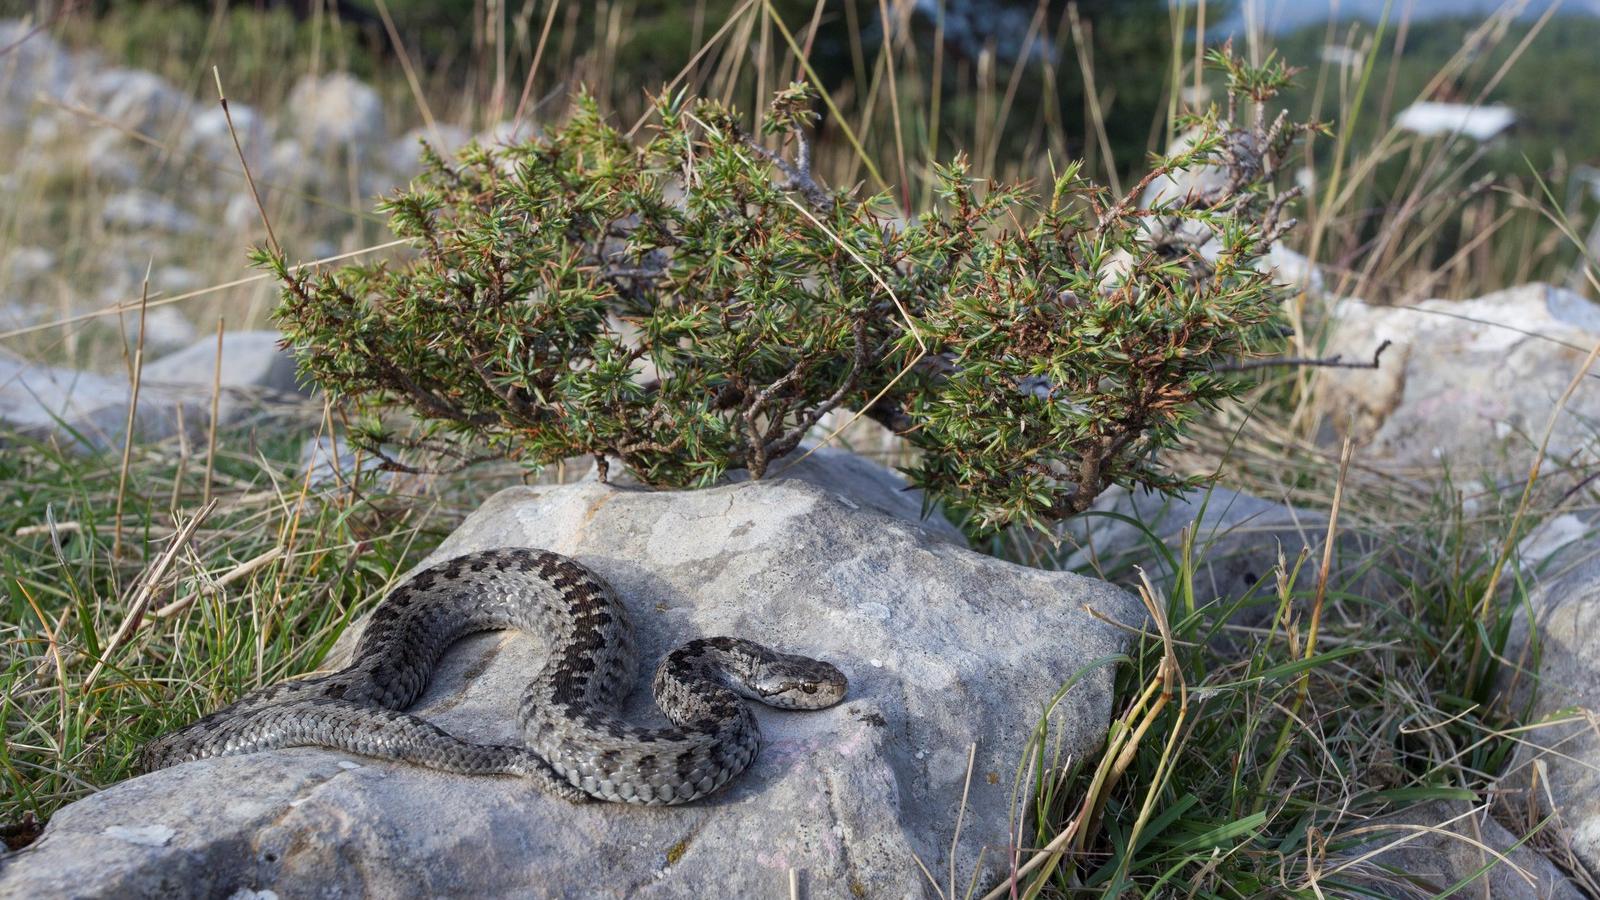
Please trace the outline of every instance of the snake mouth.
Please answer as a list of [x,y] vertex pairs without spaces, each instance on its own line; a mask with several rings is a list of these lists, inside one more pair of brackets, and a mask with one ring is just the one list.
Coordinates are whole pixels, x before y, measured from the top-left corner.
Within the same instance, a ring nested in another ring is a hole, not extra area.
[[758,699],[767,705],[783,709],[812,710],[825,708],[836,704],[842,700],[847,690],[842,679],[837,683],[810,681],[781,683],[774,686],[757,689]]

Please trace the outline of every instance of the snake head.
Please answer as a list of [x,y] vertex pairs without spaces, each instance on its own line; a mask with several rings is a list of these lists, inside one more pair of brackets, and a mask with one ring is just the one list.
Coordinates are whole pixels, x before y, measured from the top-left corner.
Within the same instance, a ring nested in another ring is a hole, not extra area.
[[848,680],[840,670],[831,664],[807,657],[775,653],[773,658],[762,662],[756,667],[749,685],[755,692],[759,701],[774,708],[814,710],[829,707],[843,700],[848,688]]

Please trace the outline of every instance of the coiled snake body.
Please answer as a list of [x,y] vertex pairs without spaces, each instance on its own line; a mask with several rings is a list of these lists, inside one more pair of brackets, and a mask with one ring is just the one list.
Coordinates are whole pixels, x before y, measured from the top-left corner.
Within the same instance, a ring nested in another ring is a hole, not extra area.
[[[820,709],[842,700],[848,683],[842,673],[826,663],[733,638],[697,639],[671,652],[659,665],[652,684],[656,702],[674,725],[647,729],[620,720],[617,707],[633,684],[636,668],[634,633],[624,607],[601,579],[572,559],[542,550],[508,548],[467,554],[426,569],[388,595],[373,612],[350,665],[341,671],[271,685],[147,745],[142,760],[148,771],[195,759],[295,746],[322,747],[458,773],[516,775],[568,800],[596,799],[650,805],[691,802],[723,786],[751,764],[760,742],[757,722],[738,694],[784,709]],[[402,712],[421,695],[446,648],[471,632],[514,628],[548,641],[550,656],[526,689],[517,711],[526,746],[477,744],[458,739],[423,719]]]

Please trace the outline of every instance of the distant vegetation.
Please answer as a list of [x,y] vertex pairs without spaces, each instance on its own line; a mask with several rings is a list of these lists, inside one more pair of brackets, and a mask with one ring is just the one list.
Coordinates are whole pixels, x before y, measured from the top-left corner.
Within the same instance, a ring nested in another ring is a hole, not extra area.
[[[690,58],[748,0],[627,0],[593,3],[510,2],[503,27],[485,18],[482,0],[387,0],[385,7],[411,63],[445,101],[491,96],[497,76],[519,93],[553,5],[555,16],[542,60],[541,94],[554,89],[551,73],[574,73],[570,60],[589,53],[607,64],[582,84],[614,110],[634,106],[677,75]],[[906,47],[919,77],[898,76],[911,142],[937,141],[946,153],[988,141],[1000,110],[973,86],[1010,97],[1000,153],[1021,157],[1046,128],[1058,129],[1070,156],[1095,156],[1101,149],[1084,122],[1089,106],[1065,1],[1000,0],[992,3],[951,3],[945,31],[921,11],[907,15],[909,29],[891,19],[895,43]],[[284,71],[339,68],[366,78],[401,76],[394,46],[376,0],[235,4],[220,15],[210,0],[100,0],[93,17],[78,17],[74,29],[131,65],[183,80],[202,59],[224,61],[235,90]],[[1165,110],[1163,73],[1170,65],[1171,43],[1163,0],[1081,0],[1076,4],[1086,57],[1108,73],[1141,73],[1099,85],[1107,140],[1117,164],[1130,173],[1142,168]],[[771,6],[792,34],[810,48],[809,62],[825,87],[846,101],[886,76],[878,62],[885,32],[877,0],[773,0]],[[748,109],[765,105],[753,73],[728,100]],[[1025,76],[1015,79],[1012,66],[1038,15]],[[996,34],[969,34],[968,22],[1009,23]],[[941,83],[939,100],[928,96],[935,81]],[[967,6],[982,13],[956,14]],[[565,95],[552,108],[565,109]]]
[[[1393,122],[1393,115],[1437,81],[1441,98],[1506,104],[1516,111],[1520,120],[1514,135],[1487,150],[1475,166],[1484,171],[1527,172],[1527,161],[1542,171],[1558,172],[1576,163],[1600,163],[1600,70],[1594,66],[1596,47],[1600,47],[1600,19],[1583,16],[1561,16],[1534,32],[1536,22],[1521,20],[1509,24],[1503,36],[1466,64],[1458,78],[1438,79],[1439,74],[1484,25],[1482,17],[1436,19],[1403,30],[1392,24],[1375,49],[1367,49],[1370,27],[1358,31],[1357,46],[1376,57],[1370,90],[1393,96],[1386,116],[1372,115],[1357,123],[1353,141],[1358,144],[1372,143]],[[1348,30],[1316,26],[1281,37],[1275,42],[1281,56],[1315,67],[1325,45],[1345,46]],[[1329,70],[1327,83],[1308,77],[1285,100],[1297,114],[1311,115],[1320,85],[1326,96],[1338,90],[1336,70]],[[1322,106],[1326,116],[1330,98],[1325,96]],[[1514,65],[1506,67],[1513,54],[1520,54]]]

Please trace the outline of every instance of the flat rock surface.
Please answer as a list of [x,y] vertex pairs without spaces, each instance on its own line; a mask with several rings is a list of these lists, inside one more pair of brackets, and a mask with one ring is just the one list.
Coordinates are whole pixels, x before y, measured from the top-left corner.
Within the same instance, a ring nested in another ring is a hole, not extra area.
[[[181,425],[193,438],[203,436],[211,417],[211,397],[214,380],[219,393],[217,410],[220,425],[236,421],[268,402],[299,399],[294,359],[277,346],[278,334],[273,331],[244,331],[225,334],[221,371],[218,375],[216,338],[203,338],[185,348],[147,363],[143,368],[134,425],[136,438],[153,442],[176,434]],[[34,363],[0,348],[0,423],[26,436],[42,439],[53,437],[64,445],[83,445],[94,449],[121,448],[133,391],[127,374],[106,375]]]
[[[917,860],[946,882],[971,745],[977,749],[955,862],[960,893],[976,870],[982,884],[1004,871],[1021,752],[1052,694],[1082,668],[1125,647],[1126,634],[1089,614],[1138,625],[1144,616],[1134,597],[1095,579],[1030,569],[971,552],[914,520],[920,505],[889,472],[876,470],[877,490],[848,487],[863,476],[860,460],[825,450],[777,478],[688,492],[653,492],[594,483],[505,489],[472,515],[429,560],[507,544],[542,547],[573,556],[610,581],[636,618],[643,666],[630,714],[654,718],[644,680],[667,649],[698,635],[731,634],[827,659],[852,679],[847,701],[820,713],[756,709],[765,740],[754,765],[728,788],[698,804],[661,810],[604,804],[568,805],[510,779],[454,776],[322,750],[298,749],[192,763],[124,782],[58,812],[39,841],[0,864],[0,896],[228,896],[240,891],[274,891],[278,896],[787,897],[792,873],[805,897],[916,897],[933,895]],[[491,634],[468,639],[451,652],[416,711],[468,740],[516,741],[515,702],[544,651],[527,635]],[[1051,736],[1066,754],[1091,754],[1101,742],[1109,715],[1111,668],[1099,667],[1080,680],[1051,714]]]

